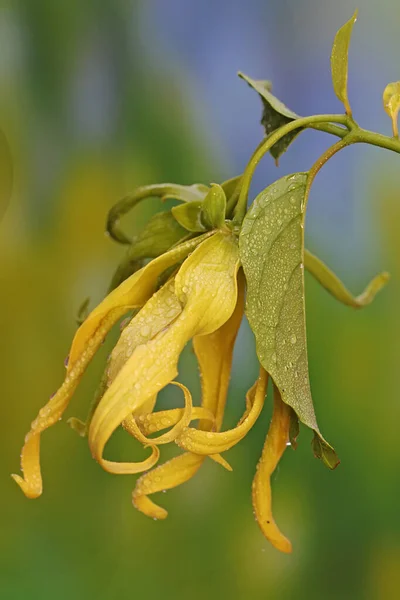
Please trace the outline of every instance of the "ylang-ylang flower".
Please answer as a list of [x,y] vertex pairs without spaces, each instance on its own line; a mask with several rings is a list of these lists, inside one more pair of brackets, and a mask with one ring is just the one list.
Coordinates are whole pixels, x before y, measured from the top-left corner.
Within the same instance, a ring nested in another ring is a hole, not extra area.
[[[42,479],[40,465],[40,438],[43,431],[61,418],[86,368],[110,329],[126,312],[136,309],[133,318],[124,328],[108,360],[99,396],[85,426],[74,419],[73,425],[87,435],[92,456],[107,472],[121,474],[145,473],[139,478],[133,491],[133,505],[151,518],[164,519],[168,513],[149,497],[156,492],[172,488],[190,479],[208,457],[230,470],[223,453],[242,440],[260,415],[266,394],[268,375],[261,367],[259,377],[247,394],[244,414],[235,428],[221,433],[231,371],[233,349],[244,311],[245,280],[240,266],[237,236],[229,229],[206,233],[176,246],[152,261],[132,275],[107,296],[87,318],[77,331],[70,351],[66,377],[58,391],[40,411],[25,439],[21,457],[22,476],[12,475],[27,497],[36,498],[42,494]],[[289,423],[288,410],[275,389],[274,410],[271,426],[253,484],[253,501],[255,513],[264,535],[283,551],[291,551],[290,543],[282,536],[274,523],[271,512],[270,476],[287,444]],[[121,426],[143,444],[149,454],[141,463],[119,462],[104,458],[104,449],[113,432]],[[200,405],[195,405],[189,390],[177,380],[179,355],[191,339],[200,369],[202,393]],[[158,393],[169,384],[175,384],[183,392],[185,407],[160,411],[155,410]],[[160,456],[160,445],[174,443],[185,452],[155,468]],[[168,280],[159,288],[160,275],[175,266]],[[191,421],[197,421],[197,427],[191,427]]]

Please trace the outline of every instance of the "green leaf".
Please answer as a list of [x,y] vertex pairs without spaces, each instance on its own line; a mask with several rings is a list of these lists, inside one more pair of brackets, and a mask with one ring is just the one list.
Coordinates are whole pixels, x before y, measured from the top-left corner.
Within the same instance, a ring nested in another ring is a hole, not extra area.
[[213,184],[203,203],[203,221],[206,226],[211,229],[217,229],[223,227],[225,222],[226,204],[226,197],[223,188],[217,184]]
[[143,259],[158,257],[180,241],[187,235],[187,231],[179,224],[170,211],[165,211],[153,215],[137,238],[132,243],[118,267],[113,276],[108,292],[113,290],[132,274],[143,266]]
[[312,400],[308,370],[304,294],[304,226],[307,173],[299,173],[282,178],[267,188],[257,196],[244,219],[239,240],[240,255],[247,283],[246,314],[256,339],[257,354],[261,364],[272,377],[281,394],[283,401],[293,408],[301,421],[316,432],[321,444],[314,448],[327,466],[332,467],[339,463],[334,451],[321,435],[316,419]]
[[169,199],[174,199],[183,202],[202,202],[210,188],[202,184],[195,184],[188,186],[167,183],[151,185],[139,187],[131,194],[125,197],[114,205],[110,210],[108,214],[106,228],[107,233],[116,241],[123,244],[131,244],[132,240],[123,232],[119,229],[119,222],[120,218],[134,208],[137,204],[146,199],[152,197],[158,197],[163,201]]
[[393,133],[394,137],[399,137],[398,124],[398,117],[400,109],[400,81],[388,84],[385,89],[383,95],[383,102],[385,110],[391,119],[392,121]]
[[351,109],[348,98],[347,84],[348,80],[348,56],[352,30],[357,18],[358,11],[356,10],[351,18],[337,31],[333,44],[331,56],[331,67],[333,86],[335,93],[338,98],[345,106],[346,114],[351,115]]
[[6,138],[0,129],[0,222],[4,215],[10,200],[13,182],[13,167],[10,149]]
[[363,292],[357,296],[353,296],[338,277],[317,257],[307,250],[305,250],[304,261],[305,267],[314,278],[332,295],[340,302],[348,306],[355,308],[361,308],[370,304],[374,299],[376,295],[386,284],[391,276],[386,271],[379,274],[372,280],[369,283]]
[[[271,93],[272,85],[270,81],[264,80],[255,80],[240,72],[237,74],[244,80],[258,93],[261,98],[263,105],[263,112],[261,122],[264,127],[267,136],[286,124],[301,117],[292,111],[287,107],[277,98]],[[273,145],[270,152],[274,159],[277,161],[281,155],[285,152],[290,144],[303,129],[298,129],[293,132],[289,133]]]

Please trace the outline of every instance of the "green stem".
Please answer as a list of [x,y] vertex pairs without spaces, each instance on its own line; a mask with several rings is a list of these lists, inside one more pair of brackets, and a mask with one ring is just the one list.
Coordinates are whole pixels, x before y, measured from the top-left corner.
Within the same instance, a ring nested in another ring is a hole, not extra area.
[[305,195],[306,203],[308,200],[309,192],[312,184],[317,174],[326,162],[342,149],[350,145],[357,143],[365,143],[391,150],[397,153],[400,153],[400,141],[396,138],[390,138],[381,134],[369,131],[361,128],[355,124],[351,130],[339,141],[333,145],[321,156],[319,158],[310,169],[307,184]]
[[[246,213],[248,196],[251,181],[257,166],[263,157],[278,140],[298,128],[313,128],[341,137],[340,141],[327,150],[314,165],[311,170],[308,185],[308,191],[316,174],[327,161],[342,148],[355,143],[365,143],[400,153],[400,140],[396,137],[390,138],[384,135],[360,128],[353,120],[346,115],[316,115],[295,120],[278,129],[266,138],[258,147],[247,165],[242,179],[240,195],[234,211],[234,223],[240,226]],[[339,127],[333,123],[339,123],[347,128]]]
[[352,142],[347,141],[351,133],[348,133],[347,136],[337,142],[329,148],[321,155],[311,168],[308,175],[307,184],[305,192],[305,204],[307,203],[311,186],[317,174],[330,158],[331,158],[337,153]]
[[234,213],[234,224],[241,224],[247,209],[247,203],[250,184],[256,168],[258,164],[264,156],[276,142],[289,133],[299,128],[312,127],[321,123],[328,125],[333,123],[337,123],[348,126],[349,120],[346,115],[341,115],[329,114],[327,115],[318,115],[296,119],[281,127],[266,138],[263,142],[257,149],[250,160],[244,172],[240,194]]

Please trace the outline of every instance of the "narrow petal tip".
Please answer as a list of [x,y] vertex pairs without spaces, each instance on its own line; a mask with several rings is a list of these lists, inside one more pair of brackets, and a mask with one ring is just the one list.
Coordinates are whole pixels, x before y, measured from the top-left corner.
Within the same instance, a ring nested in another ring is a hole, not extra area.
[[11,476],[21,489],[25,496],[30,499],[35,499],[42,495],[42,484],[41,480],[36,482],[26,481],[24,478],[17,474],[11,474]]
[[137,495],[133,491],[132,498],[132,502],[134,507],[147,516],[156,520],[162,520],[166,519],[168,515],[168,511],[160,506],[156,504],[145,495]]

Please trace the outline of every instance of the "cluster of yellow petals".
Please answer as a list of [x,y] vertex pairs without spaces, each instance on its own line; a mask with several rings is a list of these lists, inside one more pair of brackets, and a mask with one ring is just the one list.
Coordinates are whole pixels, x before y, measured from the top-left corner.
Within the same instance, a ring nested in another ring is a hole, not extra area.
[[[257,381],[247,394],[245,411],[237,426],[229,431],[221,431],[228,390],[234,345],[244,312],[245,282],[240,266],[237,238],[229,230],[208,233],[176,246],[135,273],[104,299],[79,328],[73,341],[65,381],[54,396],[39,413],[26,437],[21,457],[22,476],[12,475],[27,497],[34,498],[42,494],[42,480],[40,468],[40,434],[61,418],[87,366],[112,326],[131,309],[139,309],[122,333],[108,361],[102,384],[102,391],[85,426],[74,419],[72,425],[87,437],[92,456],[108,472],[122,474],[145,473],[139,478],[133,491],[133,505],[147,515],[159,519],[167,517],[167,511],[153,502],[149,496],[157,492],[175,487],[189,480],[208,457],[232,470],[222,454],[243,439],[260,415],[267,390],[268,374],[261,368]],[[291,552],[291,544],[279,531],[271,515],[271,497],[270,478],[288,442],[290,414],[275,388],[272,423],[253,484],[253,504],[256,517],[265,536],[281,551]],[[106,444],[116,429],[120,426],[150,450],[149,456],[141,462],[118,462],[105,459],[103,455]],[[192,396],[185,386],[177,382],[179,356],[190,339],[193,345],[200,369],[202,388],[201,406],[193,406]],[[182,389],[185,401],[184,408],[154,411],[158,393],[170,383]],[[155,468],[160,456],[160,445],[174,443],[186,452]],[[158,290],[159,277],[168,269],[175,267],[175,274]],[[197,427],[190,427],[191,421],[198,421]]]

